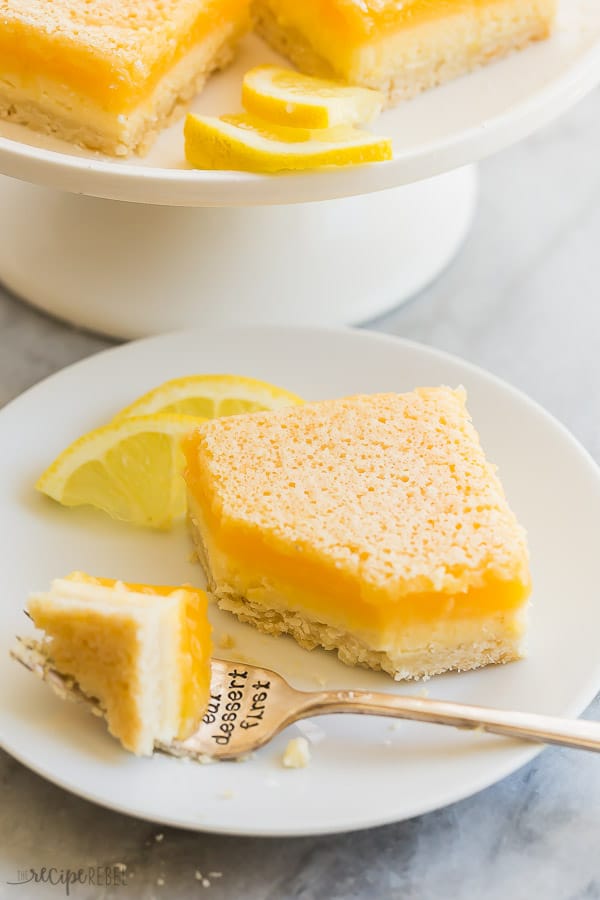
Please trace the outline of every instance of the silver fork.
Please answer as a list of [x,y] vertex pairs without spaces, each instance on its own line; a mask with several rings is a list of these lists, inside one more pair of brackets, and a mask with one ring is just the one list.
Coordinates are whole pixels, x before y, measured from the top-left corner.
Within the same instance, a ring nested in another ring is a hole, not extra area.
[[[420,697],[354,690],[300,691],[290,686],[284,678],[270,669],[213,658],[210,702],[202,723],[194,734],[185,741],[175,741],[167,745],[158,744],[157,748],[172,755],[205,760],[209,758],[227,760],[243,757],[263,746],[290,724],[308,717],[336,713],[376,715],[452,726],[463,729],[486,732],[530,741],[596,751],[600,751],[600,722],[568,719],[531,713],[503,710]],[[59,674],[44,653],[43,646],[33,641],[19,639],[12,656],[48,683],[62,696],[83,701],[97,714],[103,714],[97,702],[83,694],[74,681]]]

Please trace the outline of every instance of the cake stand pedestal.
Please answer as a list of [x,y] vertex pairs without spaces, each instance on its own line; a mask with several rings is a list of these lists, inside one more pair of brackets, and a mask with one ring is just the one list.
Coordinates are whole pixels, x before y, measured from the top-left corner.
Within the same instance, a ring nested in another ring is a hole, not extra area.
[[378,315],[422,290],[452,259],[467,233],[476,204],[476,172],[472,166],[413,184],[352,198],[303,204],[241,208],[185,208],[121,202],[66,193],[0,176],[0,273],[3,284],[21,298],[68,321],[102,333],[128,338],[193,326],[236,322],[318,324],[357,323]]
[[[190,326],[241,323],[341,324],[371,319],[419,291],[447,265],[462,243],[472,218],[476,193],[475,162],[531,134],[568,109],[600,81],[600,0],[560,0],[558,22],[553,38],[383,113],[373,128],[393,140],[394,158],[384,163],[278,176],[192,170],[185,165],[181,121],[163,132],[145,159],[113,160],[9,124],[0,122],[0,174],[0,212],[0,280],[26,301],[74,323],[114,336],[130,338]],[[238,109],[242,75],[250,66],[279,60],[257,37],[247,36],[233,65],[213,79],[193,105],[194,111],[212,115]]]

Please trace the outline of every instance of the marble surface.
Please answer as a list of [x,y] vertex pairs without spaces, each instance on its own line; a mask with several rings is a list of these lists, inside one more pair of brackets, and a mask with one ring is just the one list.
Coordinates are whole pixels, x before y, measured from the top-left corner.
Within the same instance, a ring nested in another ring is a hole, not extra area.
[[[600,898],[600,757],[550,748],[527,767],[475,797],[414,820],[367,832],[313,839],[233,839],[160,828],[95,807],[51,786],[0,752],[0,898],[64,897],[64,888],[30,884],[11,887],[19,869],[127,865],[127,886],[75,886],[70,894],[78,900],[207,896],[216,900],[372,900],[534,900],[594,900]],[[404,307],[372,324],[376,329],[413,338],[462,355],[523,389],[565,423],[600,462],[600,164],[600,92],[594,93],[553,127],[483,163],[480,202],[474,228],[459,257],[437,282]],[[78,332],[33,311],[0,290],[0,405],[48,374],[107,345],[105,340]],[[586,714],[600,720],[599,697]],[[221,872],[204,884],[194,875]]]

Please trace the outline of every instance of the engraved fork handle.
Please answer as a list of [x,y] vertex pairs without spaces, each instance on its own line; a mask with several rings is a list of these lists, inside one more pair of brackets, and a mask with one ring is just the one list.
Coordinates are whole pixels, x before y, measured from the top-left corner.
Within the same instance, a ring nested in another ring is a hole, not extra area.
[[366,714],[391,717],[452,726],[462,729],[482,731],[534,742],[560,745],[573,748],[600,752],[600,722],[555,717],[538,714],[503,710],[410,696],[396,696],[372,692],[338,690],[314,693],[298,706],[299,717],[338,713]]

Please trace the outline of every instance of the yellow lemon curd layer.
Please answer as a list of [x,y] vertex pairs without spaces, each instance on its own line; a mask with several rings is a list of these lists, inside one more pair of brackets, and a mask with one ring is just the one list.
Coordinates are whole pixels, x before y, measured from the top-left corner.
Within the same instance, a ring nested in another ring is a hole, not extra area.
[[395,0],[304,0],[300,3],[295,0],[277,0],[271,4],[282,23],[297,28],[317,46],[322,41],[331,42],[331,51],[337,46],[357,46],[401,30],[454,15],[491,6],[500,0],[408,0],[400,4]]
[[151,95],[158,82],[186,53],[216,30],[228,24],[236,24],[243,30],[248,17],[249,0],[126,0],[43,0],[27,0],[17,3],[12,0],[0,0],[0,73],[15,76],[35,93],[38,78],[50,79],[85,97],[107,112],[127,114]]
[[524,537],[509,508],[493,469],[486,461],[464,405],[464,394],[440,388],[399,395],[378,395],[312,404],[282,413],[219,420],[202,426],[184,440],[190,508],[206,547],[209,569],[217,584],[227,583],[232,590],[257,602],[274,588],[288,608],[308,611],[320,621],[355,631],[392,635],[407,626],[514,613],[524,605],[531,590]]
[[242,525],[222,522],[210,513],[210,504],[203,496],[198,482],[188,477],[191,493],[200,508],[205,540],[211,561],[240,594],[258,602],[266,595],[262,585],[268,584],[279,596],[284,608],[311,613],[315,619],[351,632],[395,638],[407,627],[482,618],[499,613],[512,614],[523,607],[531,592],[530,580],[518,578],[507,580],[485,573],[481,575],[482,584],[457,592],[426,590],[397,593],[394,597],[385,589],[361,580],[360,575],[340,570],[334,563],[318,557],[305,548],[290,548],[269,534],[258,534]]
[[210,663],[212,649],[211,628],[207,616],[207,598],[204,591],[188,586],[160,586],[118,581],[114,579],[96,577],[80,572],[73,572],[65,580],[113,589],[117,587],[130,593],[165,598],[180,593],[182,601],[179,605],[178,652],[180,709],[179,714],[180,724],[177,737],[184,740],[198,725],[198,711],[204,708],[209,699],[211,674]]

